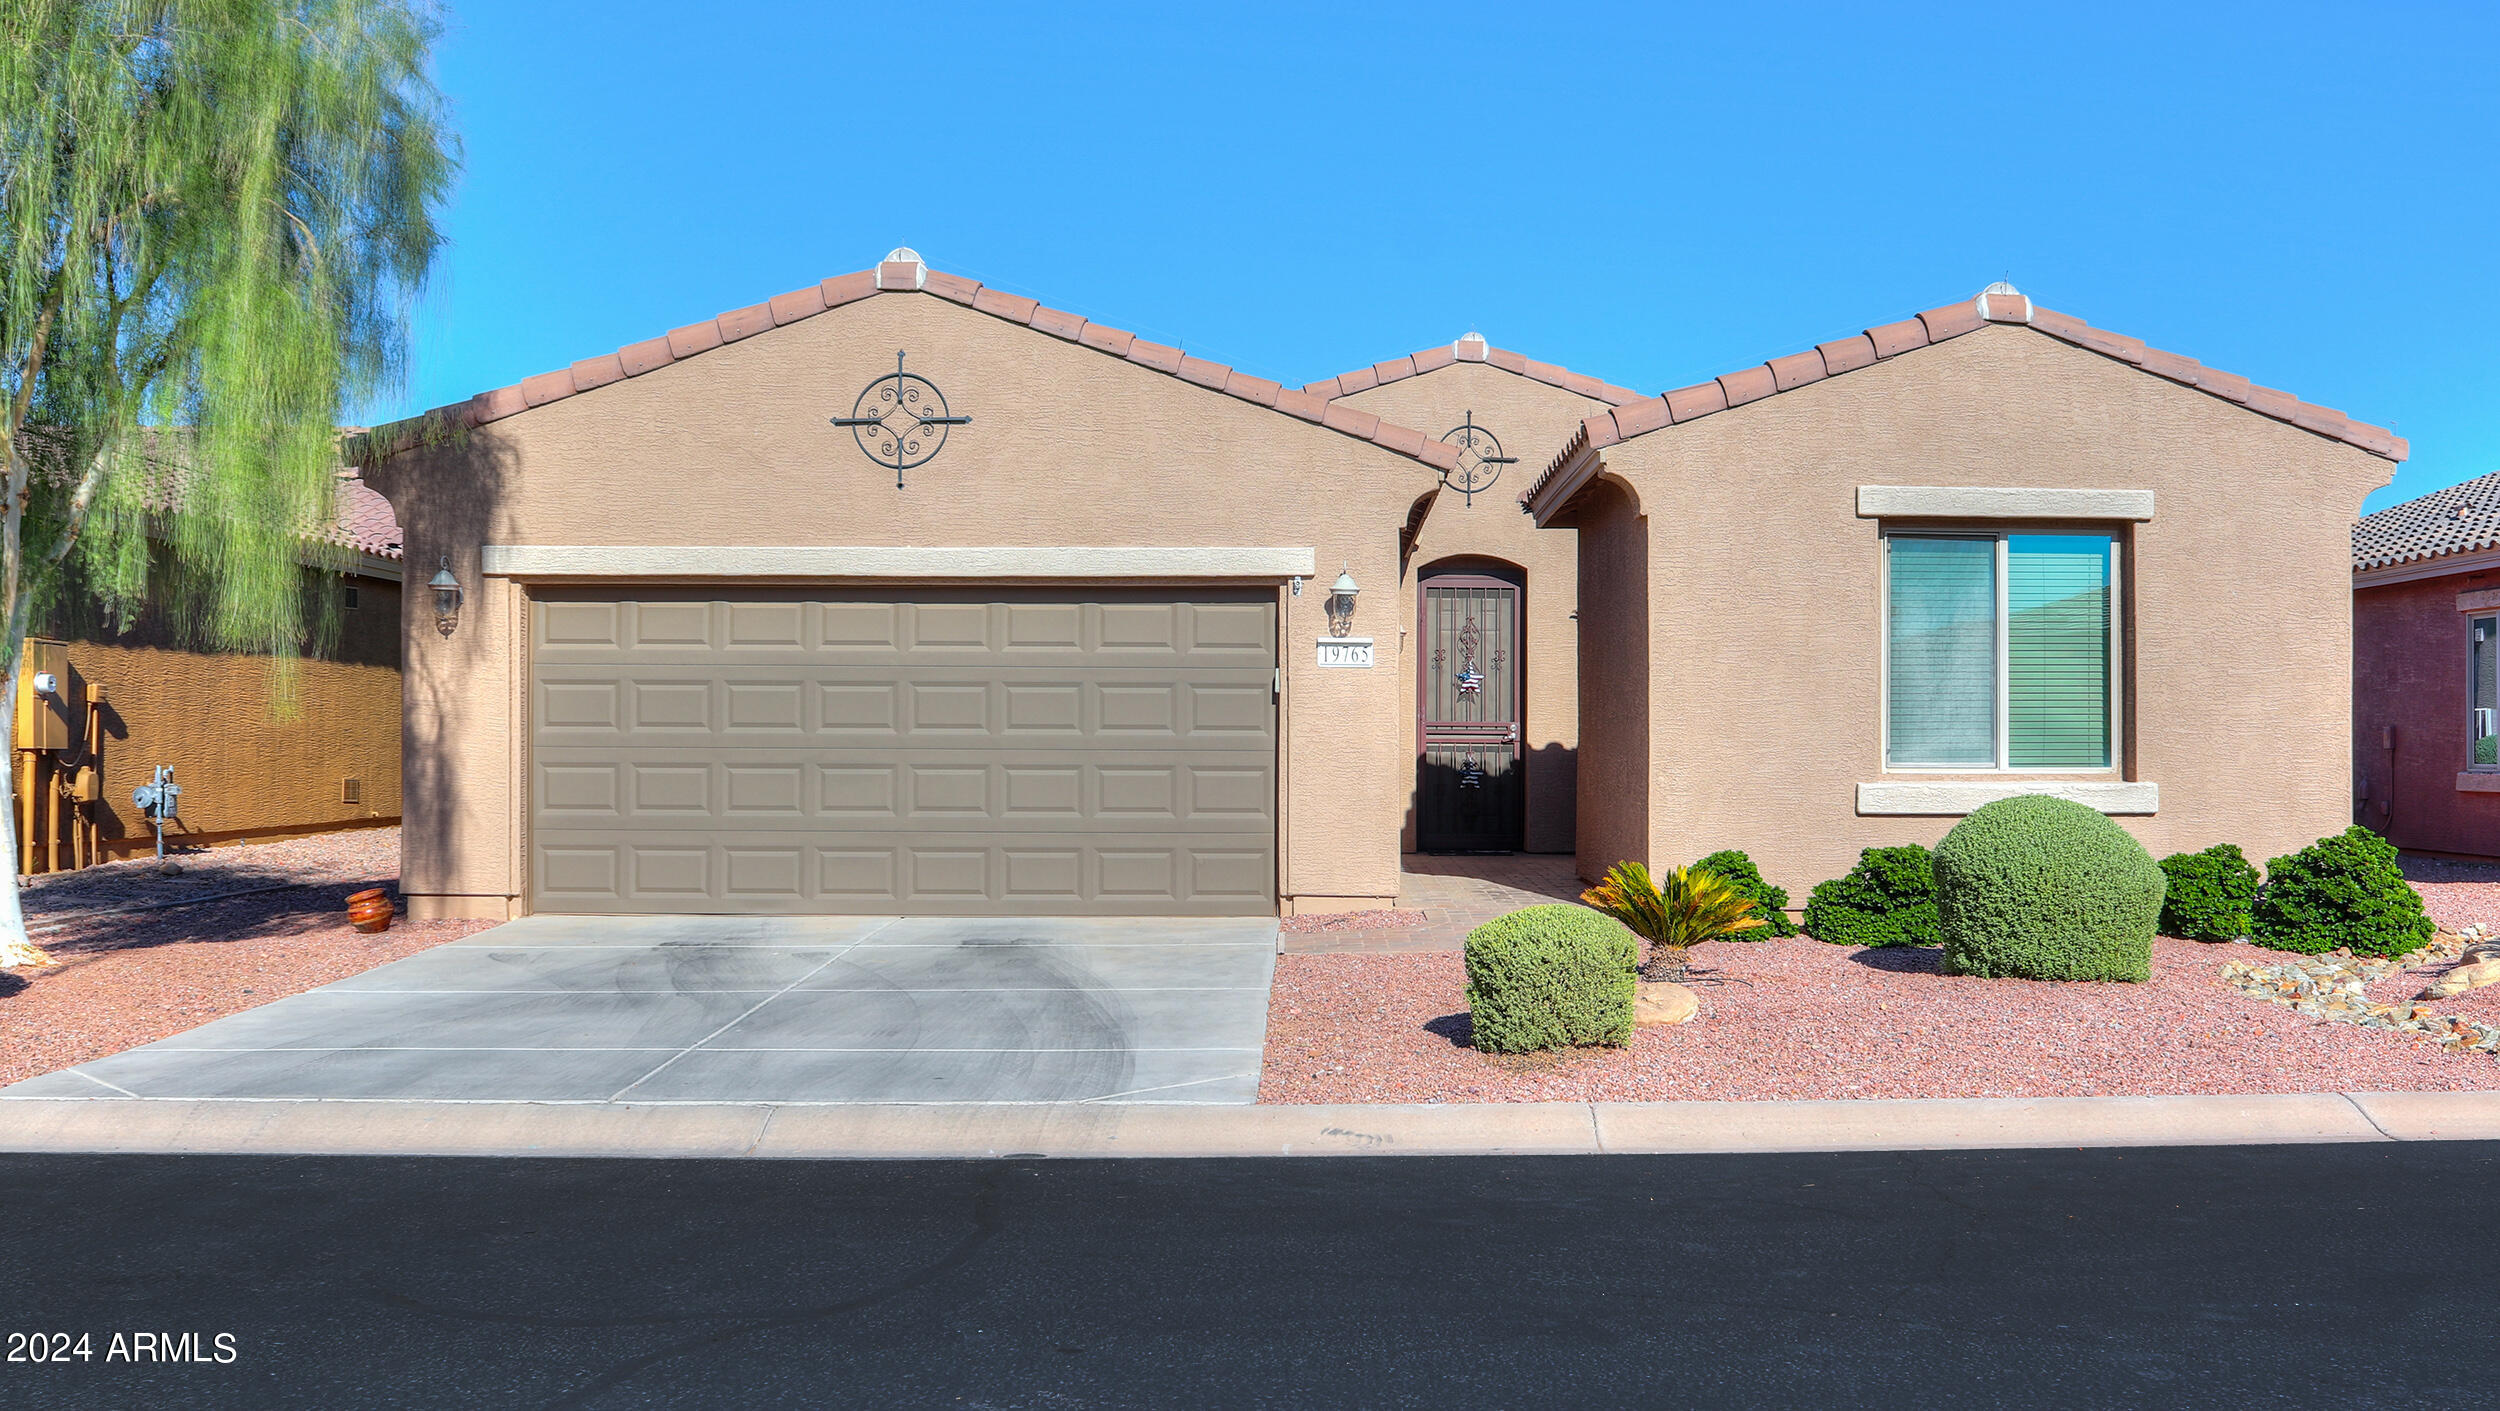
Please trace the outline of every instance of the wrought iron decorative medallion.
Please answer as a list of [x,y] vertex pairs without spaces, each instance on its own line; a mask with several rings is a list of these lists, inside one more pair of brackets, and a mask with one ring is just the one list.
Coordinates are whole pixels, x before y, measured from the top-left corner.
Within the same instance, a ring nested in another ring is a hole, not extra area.
[[1462,697],[1474,698],[1479,697],[1485,678],[1476,666],[1476,655],[1482,639],[1482,632],[1471,614],[1463,623],[1458,635],[1460,650],[1459,670],[1455,678],[1456,688]]
[[1458,448],[1457,468],[1443,472],[1443,483],[1462,492],[1471,507],[1473,494],[1487,492],[1498,478],[1502,467],[1516,462],[1517,458],[1506,456],[1498,439],[1490,430],[1474,424],[1471,409],[1461,426],[1450,430],[1441,440]]
[[859,395],[851,415],[831,418],[831,424],[852,429],[860,448],[875,462],[895,468],[898,490],[904,488],[903,472],[931,461],[942,448],[951,426],[971,424],[971,416],[952,414],[942,393],[932,381],[904,370],[904,352],[898,351],[896,372],[874,379]]

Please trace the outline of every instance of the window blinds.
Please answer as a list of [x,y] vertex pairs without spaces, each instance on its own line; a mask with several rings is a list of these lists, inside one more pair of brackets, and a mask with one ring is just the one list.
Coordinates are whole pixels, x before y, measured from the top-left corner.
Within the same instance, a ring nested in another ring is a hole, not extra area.
[[2110,539],[2100,536],[2011,535],[2007,540],[2008,762],[2012,767],[2107,767],[2110,762]]
[[1996,541],[1989,538],[1889,538],[1887,641],[1889,684],[1887,754],[1890,765],[1995,765]]

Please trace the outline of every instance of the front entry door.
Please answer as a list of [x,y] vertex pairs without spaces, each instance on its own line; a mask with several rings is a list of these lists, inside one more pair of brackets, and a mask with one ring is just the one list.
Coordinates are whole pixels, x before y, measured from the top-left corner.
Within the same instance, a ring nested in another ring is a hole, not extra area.
[[1423,851],[1515,851],[1522,843],[1520,587],[1497,579],[1474,575],[1441,575],[1423,580],[1419,691],[1419,758],[1417,791],[1417,847]]

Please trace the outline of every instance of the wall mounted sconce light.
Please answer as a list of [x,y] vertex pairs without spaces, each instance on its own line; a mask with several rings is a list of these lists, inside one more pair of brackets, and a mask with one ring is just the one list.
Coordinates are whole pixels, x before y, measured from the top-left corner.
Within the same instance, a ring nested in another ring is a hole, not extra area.
[[438,632],[445,637],[452,635],[458,620],[460,607],[464,594],[461,586],[449,567],[448,555],[443,555],[440,570],[430,579],[429,586],[433,594]]
[[1332,636],[1342,638],[1349,636],[1359,587],[1351,576],[1349,564],[1332,585],[1325,606]]

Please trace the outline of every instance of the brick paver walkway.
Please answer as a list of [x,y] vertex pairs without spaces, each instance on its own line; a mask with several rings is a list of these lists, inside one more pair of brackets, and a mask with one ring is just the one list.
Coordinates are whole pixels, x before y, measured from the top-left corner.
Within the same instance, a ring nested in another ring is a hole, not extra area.
[[1460,949],[1466,934],[1482,922],[1522,907],[1558,901],[1576,901],[1584,886],[1577,878],[1573,856],[1516,854],[1493,856],[1404,856],[1398,908],[1424,911],[1427,920],[1417,925],[1281,936],[1279,951],[1289,954],[1368,952],[1373,953]]

